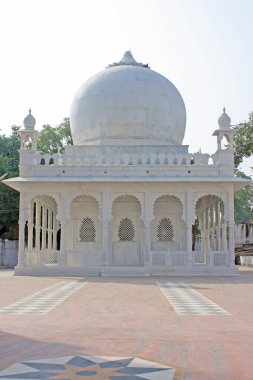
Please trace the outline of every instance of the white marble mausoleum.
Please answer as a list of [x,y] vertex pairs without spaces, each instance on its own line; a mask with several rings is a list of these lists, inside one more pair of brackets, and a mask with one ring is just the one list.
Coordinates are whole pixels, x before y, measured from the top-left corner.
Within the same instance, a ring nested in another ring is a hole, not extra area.
[[[16,275],[100,275],[105,276],[195,274],[233,274],[237,272],[234,262],[234,193],[248,182],[234,177],[233,130],[230,126],[231,120],[224,110],[213,133],[217,140],[217,150],[213,154],[189,153],[188,146],[182,144],[186,126],[186,112],[184,102],[178,90],[170,81],[144,64],[135,61],[129,50],[118,63],[114,63],[85,82],[78,91],[72,105],[70,119],[74,145],[66,146],[64,154],[42,155],[35,149],[39,132],[35,128],[35,120],[31,113],[24,119],[24,126],[19,133],[21,138],[20,159],[20,177],[2,181],[20,192],[19,253]],[[199,223],[200,244],[193,246],[192,228],[197,218]]]

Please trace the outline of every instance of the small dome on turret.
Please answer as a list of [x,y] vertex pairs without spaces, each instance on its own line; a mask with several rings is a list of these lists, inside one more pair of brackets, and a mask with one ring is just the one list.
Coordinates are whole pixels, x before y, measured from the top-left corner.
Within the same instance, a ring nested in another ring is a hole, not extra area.
[[224,106],[223,111],[222,115],[218,118],[218,124],[220,128],[230,128],[231,124],[231,119],[226,113],[225,107]]
[[26,129],[32,129],[34,128],[36,123],[36,119],[34,117],[31,113],[31,107],[29,110],[29,114],[25,117],[23,121],[24,127]]

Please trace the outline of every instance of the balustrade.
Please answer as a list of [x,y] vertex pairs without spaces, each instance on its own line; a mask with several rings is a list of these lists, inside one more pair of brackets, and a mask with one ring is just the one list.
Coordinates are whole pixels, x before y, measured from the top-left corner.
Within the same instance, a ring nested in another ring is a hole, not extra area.
[[182,154],[180,153],[176,154],[170,153],[166,154],[162,153],[158,154],[153,153],[147,154],[141,153],[139,154],[135,153],[131,154],[127,153],[119,154],[108,154],[88,157],[64,154],[57,153],[52,155],[48,154],[43,155],[37,152],[34,161],[36,166],[41,165],[52,165],[59,166],[63,165],[70,166],[88,166],[92,165],[99,166],[111,166],[132,165],[136,166],[157,165],[175,166],[176,165],[180,166],[195,165],[209,165],[210,155],[198,153],[193,155],[189,154]]

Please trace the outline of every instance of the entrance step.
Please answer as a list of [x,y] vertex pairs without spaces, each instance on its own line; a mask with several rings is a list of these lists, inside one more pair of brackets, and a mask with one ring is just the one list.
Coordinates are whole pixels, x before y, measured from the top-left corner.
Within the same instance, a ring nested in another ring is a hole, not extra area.
[[116,277],[114,276],[120,277],[118,276],[125,277],[145,276],[144,277],[150,276],[151,270],[150,268],[146,267],[104,267],[106,268],[101,268],[101,276],[104,277]]

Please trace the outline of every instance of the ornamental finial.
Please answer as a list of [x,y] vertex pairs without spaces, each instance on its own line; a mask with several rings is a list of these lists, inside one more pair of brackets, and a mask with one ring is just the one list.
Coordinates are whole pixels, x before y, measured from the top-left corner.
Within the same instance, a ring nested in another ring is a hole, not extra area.
[[113,64],[109,64],[107,67],[119,66],[126,65],[135,66],[139,66],[147,68],[149,68],[148,64],[145,64],[137,62],[134,58],[132,54],[131,50],[126,50],[122,58],[119,62],[114,62]]
[[226,110],[224,106],[223,108],[223,112],[221,116],[220,116],[218,120],[218,124],[221,129],[226,128],[230,128],[231,120],[231,118],[226,114]]
[[137,63],[133,56],[131,52],[131,50],[129,50],[125,52],[120,62],[119,63],[129,64],[133,64],[133,65],[137,64]]
[[36,121],[36,120],[31,113],[31,108],[29,108],[29,112],[27,116],[25,117],[23,122],[24,124],[24,128],[27,129],[33,129],[35,127]]

